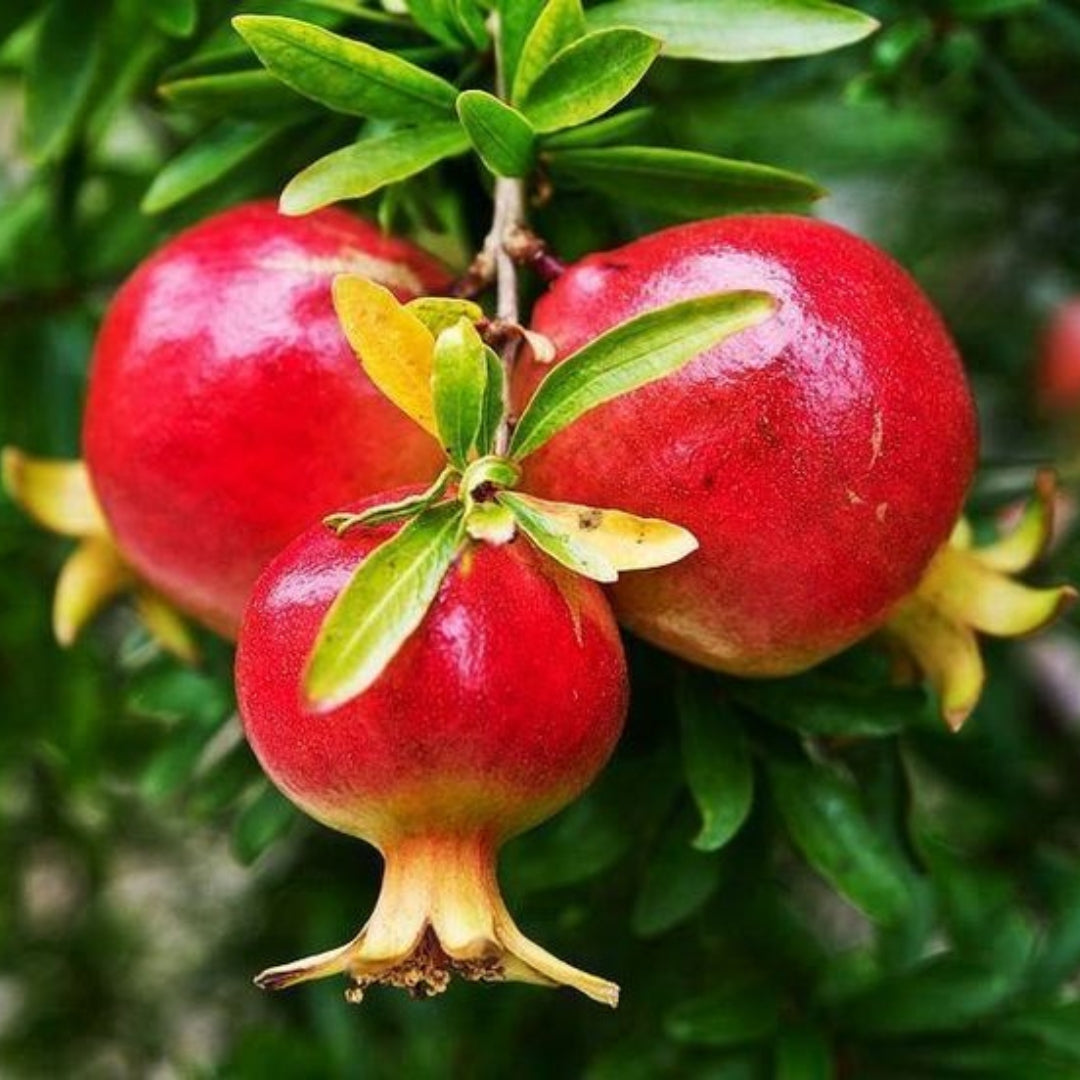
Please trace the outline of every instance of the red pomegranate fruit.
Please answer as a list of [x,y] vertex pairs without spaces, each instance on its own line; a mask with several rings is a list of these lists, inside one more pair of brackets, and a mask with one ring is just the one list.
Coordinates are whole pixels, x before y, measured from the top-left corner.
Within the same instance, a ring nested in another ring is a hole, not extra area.
[[[696,535],[701,549],[674,566],[629,576],[613,588],[617,612],[626,626],[665,649],[716,669],[759,677],[797,672],[837,652],[881,624],[898,601],[911,591],[954,525],[976,461],[976,425],[973,404],[957,352],[937,313],[909,276],[880,250],[838,227],[805,218],[765,215],[732,217],[675,227],[582,260],[560,277],[536,307],[532,327],[552,339],[563,357],[624,319],[678,300],[721,290],[765,290],[781,302],[775,317],[699,356],[677,373],[602,406],[558,436],[526,463],[525,487],[542,496],[623,509],[676,522]],[[518,372],[517,399],[523,402],[544,374],[543,365],[527,364]]]
[[390,287],[401,300],[445,289],[448,274],[431,256],[339,210],[327,209],[299,219],[281,216],[270,202],[253,202],[222,213],[179,235],[142,264],[116,295],[104,321],[93,359],[83,445],[94,487],[117,543],[134,571],[184,610],[226,636],[235,634],[244,603],[259,572],[277,551],[328,510],[389,486],[428,479],[441,465],[440,447],[371,385],[340,329],[331,300],[331,280],[342,270],[359,273]]
[[304,533],[271,563],[255,587],[240,631],[236,670],[239,707],[249,742],[267,773],[290,799],[319,822],[374,844],[386,861],[382,890],[372,917],[352,942],[337,950],[267,971],[255,981],[273,989],[338,972],[351,977],[355,1001],[369,984],[383,982],[422,996],[442,990],[453,972],[472,978],[570,985],[599,1001],[616,1004],[618,987],[566,965],[527,939],[514,924],[501,898],[495,875],[496,850],[503,842],[551,815],[575,797],[601,769],[619,736],[627,703],[626,671],[617,627],[600,587],[561,568],[521,537],[502,546],[470,541],[448,574],[424,620],[367,691],[328,712],[310,712],[301,701],[303,673],[325,613],[361,560],[396,531],[396,526],[355,528],[340,539],[321,526]]
[[1058,416],[1080,412],[1080,295],[1063,303],[1053,312],[1044,330],[1036,375],[1039,404],[1045,413]]

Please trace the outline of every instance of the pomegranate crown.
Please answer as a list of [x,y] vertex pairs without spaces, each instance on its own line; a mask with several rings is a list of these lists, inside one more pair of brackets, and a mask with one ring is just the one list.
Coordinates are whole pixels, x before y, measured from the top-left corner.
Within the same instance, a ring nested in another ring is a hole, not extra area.
[[710,347],[772,315],[776,301],[759,292],[718,293],[676,303],[625,322],[580,349],[548,374],[519,418],[511,418],[504,365],[523,344],[539,358],[553,358],[552,344],[512,323],[486,320],[482,309],[470,300],[428,297],[402,304],[383,286],[357,275],[340,275],[333,284],[334,303],[346,336],[375,387],[441,443],[447,464],[426,491],[355,513],[333,513],[324,520],[339,536],[356,527],[402,522],[403,526],[362,562],[327,612],[306,668],[304,690],[310,705],[320,711],[337,707],[369,688],[422,621],[456,559],[469,543],[504,544],[520,533],[543,552],[572,571],[599,582],[614,582],[622,571],[654,568],[675,562],[697,549],[695,537],[677,525],[620,511],[545,500],[514,490],[521,478],[520,462],[587,412],[608,400],[670,374]]

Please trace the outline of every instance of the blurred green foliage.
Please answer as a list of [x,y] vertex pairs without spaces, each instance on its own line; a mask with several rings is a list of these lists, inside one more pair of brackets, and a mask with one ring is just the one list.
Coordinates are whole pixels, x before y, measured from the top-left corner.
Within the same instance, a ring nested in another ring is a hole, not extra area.
[[[627,734],[611,767],[587,797],[506,851],[501,875],[522,927],[566,957],[623,983],[625,1003],[613,1014],[564,993],[463,985],[424,1005],[376,991],[356,1010],[329,984],[265,997],[248,980],[264,963],[324,948],[350,935],[373,902],[380,866],[372,850],[304,823],[259,776],[232,719],[229,650],[207,639],[205,668],[186,672],[156,652],[125,608],[113,610],[68,653],[51,644],[47,598],[65,548],[0,501],[0,1074],[16,1077],[663,1077],[800,1080],[970,1077],[1033,1080],[1080,1077],[1080,1009],[1070,988],[1080,970],[1080,640],[1075,619],[1053,632],[1052,647],[988,646],[993,679],[965,733],[948,735],[923,691],[890,687],[886,662],[866,645],[801,678],[761,685],[705,676],[631,641],[634,703]],[[820,211],[895,251],[941,305],[965,353],[980,399],[985,459],[971,507],[983,523],[1030,482],[1033,465],[1057,455],[1073,470],[1078,448],[1037,421],[1030,391],[1038,328],[1054,303],[1080,289],[1080,10],[1063,0],[865,0],[883,31],[851,49],[806,59],[735,66],[663,60],[635,94],[654,142],[801,170],[831,190]],[[353,136],[357,123],[324,113],[265,74],[226,21],[238,10],[290,14],[360,36],[456,77],[455,47],[379,10],[326,0],[232,4],[219,0],[8,0],[0,11],[0,440],[42,455],[74,455],[94,329],[110,294],[143,254],[185,224],[249,196],[275,195],[296,171]],[[477,163],[462,158],[368,199],[361,209],[463,263],[482,239],[490,212]],[[535,226],[566,257],[615,243],[669,219],[560,183]],[[1075,532],[1042,571],[1049,580],[1080,569]]]

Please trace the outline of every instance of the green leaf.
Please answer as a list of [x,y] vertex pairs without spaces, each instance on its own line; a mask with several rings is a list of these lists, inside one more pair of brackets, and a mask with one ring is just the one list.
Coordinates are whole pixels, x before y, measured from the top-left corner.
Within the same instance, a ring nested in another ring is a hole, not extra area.
[[508,87],[514,86],[518,66],[525,43],[538,18],[545,8],[547,0],[498,0],[496,5],[499,21],[499,38],[504,78]]
[[650,852],[643,881],[632,912],[631,925],[635,935],[648,938],[661,935],[679,925],[699,911],[716,892],[721,880],[721,861],[716,857],[707,855],[691,847],[684,821],[678,821],[675,826],[666,830],[656,847]]
[[654,121],[656,110],[651,105],[627,110],[579,127],[545,136],[542,141],[543,148],[552,150],[602,147],[614,143],[623,143],[647,130]]
[[589,23],[594,26],[634,26],[662,40],[665,56],[721,62],[740,62],[816,54],[857,42],[877,29],[877,21],[863,13],[826,0],[616,0],[589,10]]
[[565,529],[561,523],[550,519],[534,505],[534,500],[524,499],[516,493],[504,491],[497,494],[497,500],[512,511],[519,526],[535,545],[562,565],[577,573],[596,581],[608,583],[617,581],[618,572],[603,555],[581,543]]
[[366,557],[331,606],[320,629],[304,678],[304,693],[311,704],[324,711],[335,708],[366,690],[378,677],[423,620],[462,544],[462,507],[457,503],[449,503],[424,511]]
[[148,7],[147,13],[155,25],[165,33],[173,37],[184,38],[188,37],[194,32],[198,14],[196,0],[154,0]]
[[786,679],[750,681],[732,680],[728,690],[740,704],[762,717],[805,734],[828,736],[853,736],[878,738],[898,733],[929,714],[929,699],[922,687],[898,687],[846,681],[816,671]]
[[310,101],[298,95],[266,71],[261,69],[179,79],[160,85],[158,91],[171,105],[214,115],[223,115],[233,119],[251,117],[280,119],[290,113],[312,112],[315,108]]
[[682,1003],[671,1010],[665,1018],[664,1028],[669,1037],[678,1042],[717,1047],[731,1047],[764,1040],[776,1030],[778,1023],[778,1003],[773,989],[758,982],[725,980],[723,987],[709,994]]
[[537,130],[545,133],[582,124],[606,113],[631,92],[644,76],[655,59],[659,49],[659,41],[636,30],[616,28],[591,33],[560,51],[540,75],[519,104],[522,111]]
[[472,301],[453,297],[431,297],[423,296],[410,301],[404,305],[407,311],[421,321],[436,338],[441,332],[455,325],[463,318],[472,323],[478,322],[485,317],[481,307]]
[[292,89],[336,111],[373,118],[406,121],[446,120],[458,93],[450,83],[393,54],[338,35],[311,24],[282,16],[237,16],[232,23],[269,71]]
[[467,90],[458,97],[456,106],[460,120],[474,147],[488,169],[497,176],[510,177],[523,177],[532,168],[535,133],[527,120],[517,110],[482,90]]
[[979,965],[974,965],[947,954],[933,958],[916,969],[883,980],[866,993],[845,1003],[839,1015],[845,1029],[876,1036],[893,1036],[946,1031],[962,1028],[998,1011],[1017,989],[1013,976]]
[[468,318],[461,318],[456,325],[441,332],[436,339],[433,362],[432,389],[436,422],[441,442],[450,460],[460,468],[464,468],[470,452],[475,445],[483,417],[487,370],[483,341]]
[[143,198],[141,208],[145,213],[154,214],[169,209],[190,197],[211,187],[224,177],[271,145],[281,133],[280,129],[259,124],[224,121],[182,151],[159,171]]
[[436,40],[456,49],[468,46],[481,50],[487,42],[487,34],[482,13],[474,0],[406,0],[407,7],[417,25]]
[[289,801],[267,782],[261,792],[242,810],[233,826],[232,847],[237,858],[242,864],[249,865],[278,841],[299,819],[298,813]]
[[660,211],[688,218],[706,217],[745,210],[790,210],[803,208],[826,193],[809,178],[777,168],[690,151],[638,146],[618,146],[606,148],[545,151],[544,160],[555,179],[570,178],[597,191]]
[[436,503],[445,492],[456,473],[451,467],[447,466],[430,486],[422,492],[389,502],[377,504],[357,513],[344,512],[331,514],[323,518],[323,524],[340,535],[355,527],[362,525],[379,525],[412,517]]
[[54,0],[45,9],[29,58],[25,81],[25,137],[28,150],[35,160],[40,162],[60,157],[72,143],[91,102],[91,93],[103,60],[103,16],[97,4],[85,4],[82,0]]
[[521,416],[511,441],[510,453],[519,459],[528,456],[563,429],[598,405],[674,372],[701,353],[741,331],[760,323],[775,311],[775,299],[761,292],[731,292],[708,295],[683,301],[642,314],[606,332],[569,357],[546,376]]
[[524,42],[511,83],[511,100],[516,103],[521,102],[540,76],[562,50],[586,35],[587,29],[581,0],[549,0],[534,22]]
[[774,798],[792,839],[811,865],[841,893],[873,920],[884,923],[895,923],[907,912],[912,899],[906,878],[888,841],[874,829],[859,799],[857,790],[832,769],[775,760],[770,762],[769,773]]
[[716,851],[729,842],[745,822],[753,804],[753,770],[746,740],[737,715],[722,702],[705,677],[687,674],[680,682],[677,697],[684,767],[687,782],[701,815],[701,829],[693,844],[701,851]]
[[489,347],[485,346],[484,354],[487,371],[483,412],[480,430],[477,439],[478,450],[482,455],[494,452],[497,432],[505,416],[506,407],[505,392],[505,369],[500,357]]
[[457,122],[427,125],[421,128],[407,129],[367,138],[325,156],[303,170],[290,181],[282,193],[280,207],[284,214],[299,215],[339,201],[364,197],[385,186],[405,179],[425,170],[439,161],[465,152],[470,144],[465,133]]

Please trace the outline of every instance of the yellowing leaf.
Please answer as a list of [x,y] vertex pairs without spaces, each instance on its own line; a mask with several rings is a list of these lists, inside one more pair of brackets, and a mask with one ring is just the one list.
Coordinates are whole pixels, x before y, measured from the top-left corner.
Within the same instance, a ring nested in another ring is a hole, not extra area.
[[655,568],[676,562],[697,549],[699,543],[690,532],[678,526],[659,519],[643,518],[620,510],[596,508],[568,503],[545,500],[515,492],[512,498],[516,504],[523,504],[544,517],[549,525],[557,528],[578,545],[598,555],[617,572]]
[[135,600],[137,611],[148,633],[163,649],[185,663],[192,665],[198,663],[200,658],[198,647],[188,626],[178,612],[158,594],[147,588],[137,589]]
[[107,536],[108,530],[90,483],[85,464],[79,460],[36,459],[13,447],[5,447],[1,457],[3,487],[22,510],[39,524],[56,533],[70,537]]
[[431,387],[434,346],[434,337],[424,323],[399,303],[389,290],[365,278],[354,275],[339,275],[333,282],[334,305],[344,333],[368,376],[383,394],[428,432],[437,438]]

